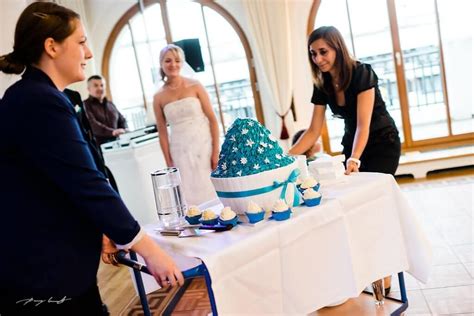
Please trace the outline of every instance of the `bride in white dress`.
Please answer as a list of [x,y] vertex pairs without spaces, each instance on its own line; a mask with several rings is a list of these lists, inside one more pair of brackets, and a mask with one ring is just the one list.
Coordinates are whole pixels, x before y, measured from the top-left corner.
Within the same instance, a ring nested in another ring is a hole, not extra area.
[[181,76],[180,72],[184,62],[184,53],[180,47],[171,44],[163,48],[160,54],[161,75],[165,83],[161,89],[155,94],[153,104],[159,135],[160,145],[168,167],[177,167],[180,171],[182,182],[182,188],[188,205],[197,205],[213,199],[217,198],[214,188],[210,179],[210,173],[217,166],[219,150],[219,134],[217,120],[212,108],[209,97],[205,89],[198,81]]

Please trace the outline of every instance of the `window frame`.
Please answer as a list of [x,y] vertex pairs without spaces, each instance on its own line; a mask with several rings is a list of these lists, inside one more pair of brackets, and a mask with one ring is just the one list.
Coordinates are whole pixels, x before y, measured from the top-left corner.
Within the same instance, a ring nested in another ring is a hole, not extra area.
[[[137,14],[143,11],[149,6],[156,4],[160,5],[162,17],[162,21],[165,32],[167,43],[172,43],[170,24],[168,17],[167,2],[173,0],[140,0],[131,7],[122,15],[113,28],[107,40],[104,50],[102,61],[102,73],[105,79],[110,83],[110,62],[114,45],[122,29],[127,26],[130,20]],[[211,0],[191,0],[198,3],[203,7],[207,7],[215,11],[223,17],[232,27],[238,36],[244,49],[247,61],[251,88],[254,100],[256,118],[263,126],[265,123],[260,95],[257,85],[256,73],[253,56],[249,42],[242,29],[233,16],[220,5]],[[224,124],[220,103],[218,102],[220,113],[216,113],[219,119],[224,132],[226,128]],[[106,85],[106,90],[107,96],[112,100],[110,85]],[[142,90],[145,111],[147,109],[146,97]],[[211,59],[211,66],[214,66]]]

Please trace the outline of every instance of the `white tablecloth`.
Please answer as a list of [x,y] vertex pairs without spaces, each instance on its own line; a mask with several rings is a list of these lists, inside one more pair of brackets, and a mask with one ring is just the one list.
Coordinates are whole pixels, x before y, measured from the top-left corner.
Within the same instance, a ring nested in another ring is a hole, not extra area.
[[[296,207],[290,220],[279,222],[269,220],[254,226],[239,225],[231,231],[220,233],[210,233],[198,238],[163,237],[155,232],[156,226],[150,225],[145,228],[156,241],[170,250],[192,257],[199,257],[205,262],[210,272],[218,311],[221,315],[236,314],[255,315],[270,314],[307,314],[341,299],[358,296],[365,287],[375,280],[405,270],[422,282],[426,282],[431,268],[431,249],[411,209],[392,176],[372,173],[351,174],[346,182],[321,188],[323,199],[321,205],[314,207]],[[148,279],[145,283],[150,292],[156,283]]]

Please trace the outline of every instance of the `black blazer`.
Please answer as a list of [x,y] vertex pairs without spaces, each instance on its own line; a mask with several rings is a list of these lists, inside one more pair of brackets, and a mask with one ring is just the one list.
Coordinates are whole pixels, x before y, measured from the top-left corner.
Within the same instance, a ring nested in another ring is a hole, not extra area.
[[22,79],[8,89],[0,103],[0,239],[2,243],[2,252],[0,262],[0,311],[7,298],[11,300],[29,297],[73,297],[79,295],[95,284],[101,249],[101,239],[103,232],[118,244],[126,244],[132,241],[141,228],[132,216],[117,193],[110,186],[103,173],[98,170],[89,146],[83,135],[75,110],[65,94],[59,91],[49,77],[38,69],[31,67],[25,71]]

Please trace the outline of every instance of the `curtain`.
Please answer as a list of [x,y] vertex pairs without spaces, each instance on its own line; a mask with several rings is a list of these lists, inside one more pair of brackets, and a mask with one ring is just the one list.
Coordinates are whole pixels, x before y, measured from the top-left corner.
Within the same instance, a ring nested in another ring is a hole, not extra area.
[[[253,43],[254,49],[255,66],[261,69],[260,73],[259,84],[262,90],[268,90],[268,98],[275,113],[281,117],[283,123],[292,124],[293,121],[290,109],[293,90],[292,62],[293,62],[289,3],[285,0],[262,0],[258,1],[252,0],[244,0],[242,3],[249,27],[250,31],[249,37]],[[280,129],[280,136],[287,136],[283,133]],[[282,129],[287,126],[282,124]]]

